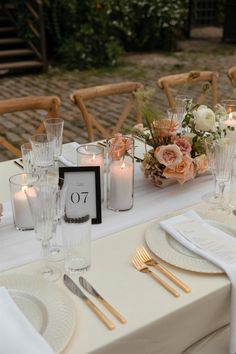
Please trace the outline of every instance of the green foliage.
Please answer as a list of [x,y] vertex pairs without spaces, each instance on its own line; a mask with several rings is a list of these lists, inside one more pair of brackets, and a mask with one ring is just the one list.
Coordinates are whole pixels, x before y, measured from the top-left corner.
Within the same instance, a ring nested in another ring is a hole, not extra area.
[[[123,50],[128,51],[156,50],[157,49],[172,49],[175,47],[176,39],[181,33],[184,27],[187,16],[188,0],[99,0],[44,0],[44,12],[49,54],[67,68],[85,68],[117,65],[119,56]],[[23,7],[18,9],[19,16],[23,11]],[[19,0],[15,0],[17,3],[22,2]]]

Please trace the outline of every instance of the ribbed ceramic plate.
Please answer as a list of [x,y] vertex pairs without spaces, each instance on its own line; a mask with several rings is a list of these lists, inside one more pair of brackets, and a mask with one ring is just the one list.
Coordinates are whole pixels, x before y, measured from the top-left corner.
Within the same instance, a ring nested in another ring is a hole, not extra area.
[[[159,222],[155,222],[146,229],[145,235],[145,240],[150,250],[157,256],[161,259],[168,263],[180,268],[187,270],[198,272],[207,273],[223,273],[222,269],[218,268],[218,267],[199,256],[187,249],[167,233],[161,228]],[[236,237],[236,230],[221,223],[217,221],[207,220],[208,223],[215,227],[220,229],[225,232],[235,237]]]
[[59,353],[65,348],[71,337],[75,328],[76,323],[75,310],[73,304],[63,291],[56,284],[50,283],[40,277],[20,274],[9,275],[0,276],[0,286],[5,286],[17,305],[39,333],[41,334],[54,350],[57,353]]

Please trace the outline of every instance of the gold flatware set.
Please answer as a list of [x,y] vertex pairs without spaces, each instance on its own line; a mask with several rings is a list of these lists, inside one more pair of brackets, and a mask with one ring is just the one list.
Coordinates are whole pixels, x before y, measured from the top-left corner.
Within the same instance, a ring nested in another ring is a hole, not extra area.
[[190,287],[177,277],[165,267],[157,261],[151,257],[151,256],[144,246],[139,246],[136,250],[136,251],[131,260],[135,268],[139,271],[143,273],[145,273],[149,275],[153,278],[168,291],[173,295],[173,296],[178,297],[180,296],[179,292],[176,290],[165,281],[161,278],[155,273],[150,270],[149,267],[154,267],[158,270],[176,285],[180,288],[185,292],[188,293],[191,291]]
[[[191,291],[190,287],[177,277],[164,266],[157,261],[158,260],[153,259],[147,250],[144,246],[140,245],[136,250],[135,254],[132,256],[131,260],[133,265],[139,272],[147,274],[160,284],[162,287],[175,297],[178,298],[180,295],[180,293],[170,285],[157,274],[155,272],[151,271],[149,267],[154,267],[158,270],[176,285],[185,292],[188,293]],[[110,330],[114,330],[116,327],[114,323],[98,308],[96,304],[91,301],[88,297],[79,287],[72,279],[65,274],[63,278],[65,284],[70,291],[82,299],[106,326]],[[109,311],[120,323],[125,324],[127,319],[121,314],[106,300],[95,289],[84,277],[80,276],[79,281],[80,285]]]

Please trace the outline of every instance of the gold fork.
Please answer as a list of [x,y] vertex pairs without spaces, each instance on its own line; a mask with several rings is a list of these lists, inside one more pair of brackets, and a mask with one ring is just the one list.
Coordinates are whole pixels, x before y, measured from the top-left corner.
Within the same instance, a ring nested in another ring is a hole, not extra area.
[[153,266],[159,270],[178,286],[187,293],[188,293],[192,290],[187,285],[178,278],[171,272],[162,265],[152,258],[148,252],[143,246],[139,246],[136,251],[144,263],[150,266]]
[[156,274],[151,271],[142,261],[140,257],[136,254],[132,257],[132,262],[134,266],[138,271],[149,274],[152,277],[167,290],[173,295],[176,297],[179,297],[180,295],[178,292],[163,280]]

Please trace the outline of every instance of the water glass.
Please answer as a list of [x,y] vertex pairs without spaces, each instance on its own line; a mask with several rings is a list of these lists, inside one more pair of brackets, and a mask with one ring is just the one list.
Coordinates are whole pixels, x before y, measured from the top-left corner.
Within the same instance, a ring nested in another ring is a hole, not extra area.
[[83,216],[79,216],[75,218],[69,218],[65,211],[65,215],[61,218],[62,226],[62,234],[64,254],[64,260],[65,270],[70,273],[76,273],[85,271],[90,267],[91,263],[91,219],[89,213]]
[[21,145],[21,149],[22,159],[24,170],[27,173],[33,173],[34,171],[34,157],[32,147],[33,146],[29,143],[25,143]]
[[44,124],[47,136],[49,140],[52,138],[54,139],[54,144],[55,142],[54,149],[54,159],[57,161],[59,157],[62,153],[62,144],[63,134],[64,120],[60,118],[49,118],[44,120]]
[[27,230],[31,230],[34,228],[34,224],[32,216],[27,198],[26,191],[28,190],[29,194],[31,193],[34,199],[35,195],[32,191],[32,186],[39,180],[39,176],[29,173],[20,173],[10,177],[9,181],[12,207],[14,224],[17,229],[22,231]]
[[35,167],[46,168],[53,165],[54,161],[54,154],[55,138],[48,138],[46,134],[36,134],[31,137],[30,140],[32,146],[34,157],[34,161]]
[[107,142],[108,158],[107,185],[107,208],[116,211],[125,211],[131,209],[133,206],[134,180],[134,139],[130,137],[126,136],[120,136],[109,139]]
[[99,166],[100,168],[100,173],[101,193],[101,199],[103,202],[104,198],[104,148],[101,146],[99,146],[91,144],[84,144],[77,148],[77,162],[78,166]]

